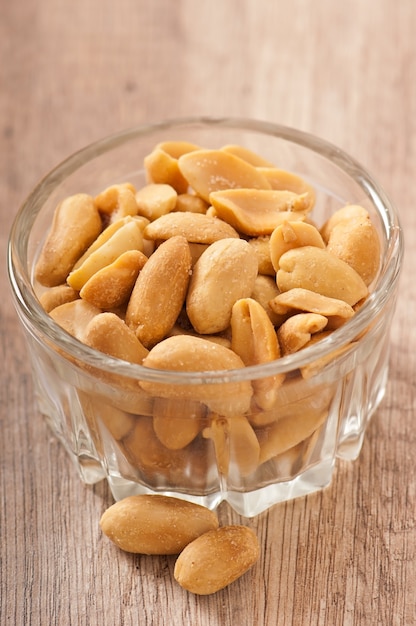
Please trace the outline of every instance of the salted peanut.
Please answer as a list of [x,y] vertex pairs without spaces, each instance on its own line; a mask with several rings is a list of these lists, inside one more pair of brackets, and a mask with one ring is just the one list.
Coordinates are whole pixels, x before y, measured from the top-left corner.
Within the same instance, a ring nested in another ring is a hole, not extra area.
[[295,446],[306,439],[318,428],[323,424],[328,415],[328,410],[315,410],[314,406],[309,407],[304,405],[302,414],[297,414],[296,412],[292,415],[280,418],[277,422],[268,427],[263,428],[257,431],[257,435],[260,446],[260,455],[259,460],[261,464]]
[[101,217],[92,197],[86,194],[77,194],[64,199],[55,210],[51,227],[43,246],[35,268],[35,279],[44,286],[51,287],[63,284],[74,265],[88,247],[98,236],[102,229]]
[[113,313],[109,312],[105,312],[94,316],[85,328],[83,339],[84,343],[97,350],[113,357],[133,363],[140,364],[147,355],[148,351],[140,342],[133,331],[127,326],[123,320]]
[[212,439],[215,450],[218,470],[220,474],[227,476],[231,473],[235,473],[239,477],[247,477],[257,469],[259,461],[260,446],[254,430],[245,416],[237,415],[228,418],[218,415],[213,415],[210,425],[203,430],[203,436],[208,439]]
[[231,144],[227,144],[220,149],[234,155],[247,162],[255,167],[273,168],[274,165],[255,152],[245,147],[239,145]]
[[202,429],[205,415],[205,408],[200,402],[185,399],[167,398],[155,398],[153,406],[153,425],[155,433],[163,445],[170,450],[176,450],[184,448],[195,438]]
[[315,246],[324,249],[325,245],[321,236],[317,228],[309,223],[299,222],[284,222],[274,229],[270,237],[270,254],[271,262],[275,272],[279,271],[279,261],[282,255],[289,250],[305,246]]
[[343,300],[327,297],[308,289],[300,288],[294,288],[282,293],[278,293],[274,298],[269,300],[270,308],[278,315],[284,317],[288,315],[292,315],[298,312],[307,312],[314,313],[325,316],[328,319],[327,330],[332,330],[337,328],[343,324],[354,315],[354,309]]
[[271,307],[269,303],[277,297],[280,293],[276,283],[275,278],[267,275],[263,275],[259,273],[255,282],[251,297],[262,305],[266,312],[270,320],[274,326],[278,326],[286,319],[286,315],[281,315],[275,312]]
[[319,332],[324,329],[328,322],[327,318],[319,314],[311,313],[301,313],[293,316],[288,319],[281,325],[277,331],[277,335],[282,352],[284,356],[295,352],[301,349],[310,341],[311,335]]
[[80,297],[100,308],[105,309],[114,309],[121,306],[128,300],[130,296],[140,270],[143,268],[148,259],[143,253],[138,250],[128,250],[120,255],[116,260],[95,273],[89,278],[80,291]]
[[358,273],[345,262],[323,249],[312,246],[305,246],[287,251],[280,258],[278,271],[276,277],[278,288],[282,292],[295,288],[304,288],[328,297],[343,300],[352,306],[363,298],[367,296],[369,290]]
[[320,230],[323,239],[327,244],[331,232],[334,227],[341,222],[343,222],[358,219],[360,220],[369,218],[369,212],[363,207],[361,205],[349,204],[335,211],[323,225]]
[[178,194],[177,198],[175,210],[181,212],[187,212],[201,214],[205,214],[209,206],[209,204],[200,197],[194,194],[186,193],[182,194]]
[[39,298],[39,302],[47,314],[48,313],[57,307],[68,302],[71,302],[79,298],[79,294],[69,286],[65,284],[61,285],[58,285],[49,289],[41,294]]
[[177,197],[177,192],[171,185],[158,183],[152,183],[143,187],[137,191],[135,198],[137,205],[138,214],[145,217],[150,220],[153,220],[174,210],[176,205]]
[[186,300],[186,312],[195,330],[201,334],[211,334],[220,332],[226,329],[230,324],[232,308],[234,304],[238,299],[250,296],[253,290],[258,268],[256,252],[245,240],[229,238],[214,242],[201,256],[194,266]]
[[286,220],[304,220],[308,209],[307,195],[300,195],[290,191],[273,190],[267,189],[228,189],[212,192],[209,197],[218,217],[233,226],[237,231],[250,236],[270,235],[277,226]]
[[377,274],[380,264],[380,241],[376,230],[369,217],[355,218],[348,220],[343,220],[334,225],[330,232],[327,245],[327,250],[350,265],[362,278],[366,285],[371,284]]
[[174,577],[180,586],[194,594],[207,595],[217,592],[232,583],[248,571],[258,560],[260,552],[259,544],[255,533],[248,527],[234,525],[236,526],[223,526],[215,530],[205,533],[186,546],[177,559],[174,570]]
[[261,236],[257,237],[250,237],[247,242],[252,246],[256,253],[258,261],[258,270],[259,274],[271,276],[275,277],[275,270],[272,263],[270,253],[270,236]]
[[118,258],[125,252],[131,250],[137,250],[141,251],[143,247],[143,237],[141,228],[135,220],[131,218],[126,222],[111,235],[105,242],[92,252],[88,251],[84,259],[69,275],[67,279],[68,284],[73,288],[77,290],[81,290],[88,280],[98,271],[114,262]]
[[101,313],[101,310],[89,303],[80,299],[75,300],[61,305],[52,310],[49,314],[55,322],[67,332],[82,342],[84,339],[84,333],[87,326],[94,317]]
[[95,203],[100,212],[110,216],[112,222],[127,216],[133,216],[137,215],[137,206],[135,198],[136,189],[131,183],[122,183],[120,184],[113,185],[107,188],[95,197]]
[[165,240],[174,236],[183,236],[191,243],[210,244],[216,241],[226,238],[239,238],[238,233],[228,224],[222,220],[211,216],[200,214],[181,212],[173,212],[159,218],[151,223],[145,228],[144,235],[146,238],[156,240]]
[[139,339],[146,347],[150,347],[166,336],[175,323],[184,303],[190,277],[191,263],[191,257],[188,244],[184,237],[176,236],[162,243],[151,256],[139,274],[128,304],[126,314],[126,322],[134,331]]
[[[231,349],[231,339],[223,335],[219,334],[217,335],[204,335],[203,339],[217,343],[222,346]],[[168,336],[172,336],[185,335],[195,337],[201,337],[194,331],[184,328],[178,324],[175,324],[171,331],[169,332]]]
[[206,201],[210,203],[210,194],[215,191],[227,189],[245,188],[254,189],[270,189],[270,185],[264,175],[246,161],[230,153],[220,150],[197,150],[181,156],[178,161],[180,171],[194,191]]
[[[274,361],[280,357],[280,351],[279,344],[274,327],[262,306],[256,301],[250,298],[237,300],[232,309],[231,324],[232,337],[231,346],[233,351],[240,356],[246,366],[258,365]],[[265,410],[269,409],[274,404],[277,391],[284,380],[284,373],[274,376],[264,377],[253,380],[254,400],[259,407]]]
[[179,554],[185,546],[201,535],[219,527],[218,519],[215,513],[205,507],[177,498],[160,495],[137,495],[127,497],[117,502],[108,508],[101,517],[100,526],[103,533],[121,549],[128,552],[152,555],[158,555]]
[[185,193],[188,191],[189,184],[180,171],[177,158],[172,156],[165,150],[159,147],[156,147],[151,153],[144,158],[144,163],[147,179],[150,184],[168,184],[174,188],[178,194]]
[[311,210],[315,203],[316,196],[314,188],[302,177],[292,172],[274,167],[261,167],[260,170],[262,174],[266,177],[270,184],[272,189],[279,190],[287,190],[299,194],[306,194],[309,202],[309,210]]
[[[198,337],[183,335],[178,335],[167,338],[155,345],[144,360],[143,365],[148,368],[167,370],[177,372],[212,372],[220,370],[231,370],[243,368],[244,364],[240,357],[231,350],[211,341]],[[205,404],[214,412],[226,416],[245,413],[249,408],[253,391],[249,381],[221,382],[212,383],[206,382],[186,384],[177,379],[176,383],[159,383],[155,381],[141,381],[140,386],[151,395],[168,398],[196,399]]]

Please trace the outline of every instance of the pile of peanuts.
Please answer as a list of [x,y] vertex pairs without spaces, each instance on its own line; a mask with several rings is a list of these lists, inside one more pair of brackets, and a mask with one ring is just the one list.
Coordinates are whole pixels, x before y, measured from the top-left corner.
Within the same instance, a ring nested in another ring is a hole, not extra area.
[[[36,263],[35,276],[41,306],[61,327],[85,344],[111,356],[149,368],[179,372],[233,370],[267,363],[306,348],[350,320],[368,296],[380,264],[380,241],[367,209],[357,205],[344,205],[319,227],[313,222],[312,212],[316,199],[314,188],[297,174],[278,168],[243,146],[229,145],[209,150],[180,140],[159,143],[143,161],[148,183],[138,190],[129,182],[114,184],[95,196],[81,193],[65,198],[56,208],[52,224]],[[213,442],[214,462],[222,475],[250,476],[264,463],[292,450],[295,458],[302,443],[314,435],[325,421],[333,393],[329,385],[302,396],[302,387],[325,363],[314,363],[301,368],[295,385],[282,374],[216,385],[180,385],[146,380],[138,381],[134,403],[108,407],[104,399],[79,391],[85,413],[100,418],[131,465],[147,480],[151,476],[173,485],[193,486],[200,476],[202,490],[211,461],[207,460],[206,441]]]

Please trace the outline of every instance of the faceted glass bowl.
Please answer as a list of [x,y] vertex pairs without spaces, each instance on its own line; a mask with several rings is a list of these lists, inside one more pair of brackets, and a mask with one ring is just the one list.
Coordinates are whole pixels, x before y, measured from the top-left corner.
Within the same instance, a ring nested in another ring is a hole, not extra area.
[[[92,483],[107,478],[115,499],[138,493],[161,493],[184,498],[214,508],[224,499],[242,516],[252,517],[276,503],[310,493],[329,485],[337,457],[353,461],[359,454],[367,424],[385,394],[388,371],[390,326],[395,305],[403,251],[403,240],[397,212],[379,185],[359,163],[339,149],[318,138],[290,128],[250,120],[202,119],[177,120],[137,127],[94,143],[67,159],[44,178],[27,198],[17,215],[10,235],[8,265],[14,301],[28,343],[38,408],[75,463],[83,482]],[[317,197],[312,219],[319,225],[344,204],[359,204],[368,209],[381,241],[381,266],[366,302],[350,321],[321,341],[298,352],[269,363],[231,371],[193,372],[160,371],[124,362],[91,349],[65,332],[44,312],[35,293],[33,269],[57,204],[65,197],[79,192],[95,195],[114,183],[131,182],[137,189],[147,183],[142,161],[158,142],[182,139],[209,149],[236,143],[252,150],[280,168],[294,172],[314,186]],[[169,428],[178,431],[198,419],[195,438],[180,449],[169,449],[159,440],[154,427],[154,411],[161,398],[168,401]],[[241,402],[247,387],[264,384],[283,373],[286,379],[266,416]],[[166,390],[175,388],[175,401]]]

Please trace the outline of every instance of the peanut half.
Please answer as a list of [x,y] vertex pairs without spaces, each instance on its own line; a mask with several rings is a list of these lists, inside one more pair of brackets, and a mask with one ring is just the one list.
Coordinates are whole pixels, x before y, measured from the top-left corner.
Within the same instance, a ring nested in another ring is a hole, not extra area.
[[175,580],[185,589],[195,594],[206,595],[214,593],[222,589],[236,580],[248,571],[258,560],[260,551],[258,540],[254,532],[246,526],[232,525],[234,526],[224,526],[205,533],[186,546],[177,559],[174,570]]
[[185,546],[204,533],[218,528],[218,520],[216,514],[205,507],[176,498],[159,495],[138,495],[125,498],[109,507],[101,517],[100,526],[104,534],[121,549],[128,552],[152,555],[160,555],[179,554]]

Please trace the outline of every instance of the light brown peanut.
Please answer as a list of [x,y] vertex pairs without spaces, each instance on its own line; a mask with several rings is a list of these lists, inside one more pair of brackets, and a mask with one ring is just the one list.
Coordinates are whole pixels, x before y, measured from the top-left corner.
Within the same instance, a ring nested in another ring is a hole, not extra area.
[[171,398],[155,398],[153,406],[153,425],[155,433],[163,445],[170,450],[176,450],[184,448],[195,438],[202,429],[204,423],[205,411],[204,407],[200,402],[191,400]]
[[194,213],[173,212],[159,218],[151,223],[145,228],[144,235],[146,238],[156,240],[164,240],[179,235],[185,237],[189,243],[210,244],[223,238],[238,238],[239,236],[235,229],[222,220],[204,214]]
[[[185,335],[179,335],[167,338],[155,345],[144,360],[143,365],[150,368],[182,372],[194,372],[238,369],[245,366],[240,357],[231,350],[211,341],[196,337]],[[215,384],[207,384],[203,382],[194,384],[166,383],[161,383],[150,381],[141,381],[141,387],[152,395],[168,398],[198,399],[205,404],[214,412],[226,416],[237,414],[244,414],[249,408],[253,391],[249,381],[226,382]]]
[[205,507],[176,498],[159,495],[138,495],[125,498],[109,507],[101,517],[100,526],[104,534],[121,549],[128,552],[152,555],[160,555],[179,554],[185,546],[201,535],[219,527],[216,514]]
[[123,253],[113,262],[94,273],[86,282],[81,289],[79,294],[81,298],[100,308],[108,310],[117,308],[126,303],[130,296],[140,270],[142,269],[147,260],[146,256],[138,250],[128,250]]
[[205,214],[208,208],[209,204],[200,197],[194,194],[184,193],[177,196],[175,211],[201,214]]
[[254,251],[247,242],[241,239],[223,239],[212,244],[201,256],[194,267],[186,300],[186,311],[193,326],[198,333],[209,334],[220,332],[226,329],[230,323],[232,308],[234,304],[238,299],[250,296],[254,287],[258,266],[257,257]]
[[273,167],[267,167],[260,166],[260,170],[267,179],[270,184],[272,189],[277,190],[287,190],[301,195],[306,194],[308,201],[308,210],[312,209],[315,203],[316,196],[314,188],[303,178],[289,171]]
[[345,262],[323,249],[312,246],[306,246],[287,251],[280,257],[279,264],[280,268],[277,273],[277,284],[281,292],[300,287],[314,291],[328,297],[343,300],[352,306],[368,295],[368,289],[359,274]]
[[52,224],[35,267],[35,279],[44,286],[51,287],[63,284],[74,265],[88,247],[98,236],[103,228],[100,215],[92,197],[86,194],[77,194],[67,198],[60,203],[55,210]]
[[334,227],[341,222],[349,222],[350,220],[361,219],[367,219],[369,215],[368,211],[360,205],[350,204],[336,210],[322,226],[320,230],[323,239],[327,244],[331,232]]
[[143,360],[148,354],[148,350],[144,347],[131,329],[118,316],[111,312],[103,312],[93,317],[86,326],[83,335],[83,341],[92,348],[109,355],[132,363],[141,364]]
[[211,193],[209,197],[218,217],[232,225],[238,232],[254,237],[271,234],[276,227],[284,221],[305,219],[309,206],[306,196],[287,191],[264,189],[251,189],[227,189]]
[[124,217],[137,215],[137,206],[135,198],[136,189],[131,183],[123,183],[121,184],[113,185],[107,188],[95,197],[95,203],[100,212],[106,215],[109,215],[112,222]]
[[204,150],[200,149],[181,156],[178,161],[180,171],[194,191],[206,201],[210,203],[210,196],[211,192],[225,189],[236,188],[270,189],[270,185],[264,175],[246,161],[230,153],[219,150]]
[[275,273],[276,273],[271,260],[270,249],[270,236],[261,236],[257,237],[250,237],[247,242],[252,246],[256,253],[258,261],[258,274],[263,275],[271,276],[275,277]]
[[240,158],[247,162],[255,167],[259,167],[270,168],[274,165],[262,157],[262,156],[243,146],[234,144],[227,144],[220,149],[224,151]]
[[54,309],[59,306],[68,302],[71,302],[79,298],[79,294],[68,285],[59,285],[50,288],[46,291],[41,294],[39,298],[40,303],[47,314]]
[[190,277],[191,257],[188,244],[185,238],[176,236],[161,244],[151,256],[139,274],[131,295],[126,312],[126,322],[134,331],[139,339],[146,347],[150,347],[165,337],[174,325],[184,302]]
[[144,161],[148,182],[153,183],[169,184],[176,190],[178,194],[187,192],[188,188],[188,182],[179,170],[178,161],[179,156],[193,150],[199,147],[187,142],[176,142],[168,141],[159,143],[150,154],[145,157]]
[[305,222],[297,221],[299,222],[285,222],[276,227],[272,233],[270,239],[270,260],[276,273],[279,269],[279,261],[282,255],[289,250],[307,245],[308,246],[315,246],[321,248],[325,248],[325,244],[317,228],[312,225]]
[[53,309],[49,314],[55,322],[67,332],[77,339],[83,342],[85,330],[92,319],[101,313],[101,310],[89,303],[80,299],[79,299],[63,304]]
[[174,575],[177,582],[185,589],[195,594],[206,595],[214,593],[232,583],[248,571],[258,559],[260,551],[258,540],[254,532],[248,527],[234,525],[236,526],[224,526],[212,531],[208,531],[186,546],[179,556],[175,564]]
[[175,209],[177,200],[177,192],[171,185],[165,184],[156,184],[152,183],[141,188],[136,193],[135,198],[137,205],[137,210],[138,214],[145,217],[150,220],[156,219],[162,215],[168,214]]
[[312,334],[322,331],[327,325],[328,321],[326,317],[315,313],[300,313],[291,317],[282,324],[277,331],[277,335],[282,352],[284,356],[297,351],[304,347],[310,340]]

